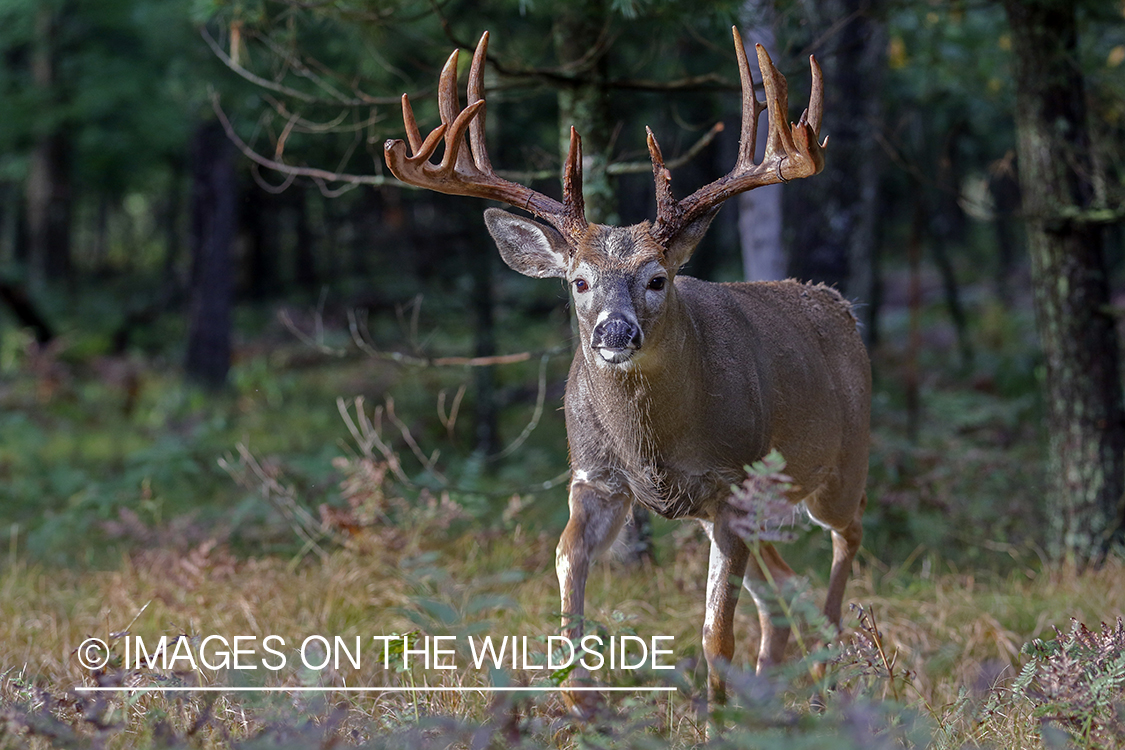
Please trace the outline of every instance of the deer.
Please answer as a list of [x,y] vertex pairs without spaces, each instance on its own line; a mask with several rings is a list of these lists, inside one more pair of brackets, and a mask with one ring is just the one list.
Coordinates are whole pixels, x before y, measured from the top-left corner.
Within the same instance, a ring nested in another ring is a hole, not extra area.
[[[564,279],[577,322],[578,342],[566,383],[564,409],[570,459],[569,518],[555,552],[564,635],[576,644],[583,635],[586,585],[592,562],[611,545],[635,502],[668,519],[694,519],[702,524],[710,543],[701,647],[708,666],[707,695],[712,705],[726,701],[725,675],[734,653],[733,619],[741,587],[746,588],[757,606],[761,632],[755,669],[760,673],[784,660],[790,632],[772,586],[784,586],[795,574],[774,546],[763,542],[752,559],[747,542],[732,530],[731,486],[745,477],[745,467],[775,449],[784,456],[793,484],[787,498],[832,534],[832,560],[823,612],[838,631],[847,579],[862,539],[868,465],[871,369],[852,306],[835,288],[795,281],[710,283],[680,273],[723,203],[740,192],[815,175],[823,169],[827,138],[820,142],[824,89],[817,61],[810,56],[812,83],[809,105],[796,124],[788,123],[788,84],[761,45],[755,46],[766,102],[758,100],[740,32],[732,28],[742,90],[740,145],[732,171],[680,200],[673,197],[670,172],[651,128],[646,128],[657,202],[656,219],[621,228],[587,222],[583,211],[581,138],[573,127],[562,173],[562,201],[496,175],[486,150],[483,72],[489,36],[485,31],[475,49],[468,77],[466,107],[458,103],[457,50],[448,58],[438,81],[440,124],[422,139],[407,94],[401,98],[407,142],[392,138],[383,145],[386,165],[401,182],[430,190],[497,201],[533,215],[534,219],[490,207],[483,217],[506,265],[525,276]],[[563,697],[573,712],[588,717],[602,704],[598,693],[569,689],[590,683],[589,671],[579,667],[568,676]],[[755,162],[757,124],[764,110],[769,120],[762,160]],[[431,161],[440,143],[445,143],[440,162]]]

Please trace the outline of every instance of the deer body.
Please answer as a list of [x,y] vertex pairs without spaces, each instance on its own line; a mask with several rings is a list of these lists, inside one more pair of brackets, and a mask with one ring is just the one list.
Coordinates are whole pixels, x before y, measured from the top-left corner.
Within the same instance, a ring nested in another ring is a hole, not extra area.
[[[456,51],[444,67],[438,89],[442,124],[423,140],[405,95],[403,109],[411,155],[403,141],[387,141],[384,154],[391,171],[403,181],[443,192],[496,199],[545,219],[548,224],[490,208],[484,218],[505,262],[518,273],[541,278],[562,278],[569,286],[580,339],[568,379],[565,406],[572,472],[569,496],[570,518],[557,547],[556,570],[560,587],[564,634],[576,642],[582,635],[586,581],[592,561],[611,544],[635,501],[668,518],[697,518],[711,539],[703,636],[710,700],[724,700],[723,670],[733,655],[733,616],[740,589],[745,585],[757,604],[762,632],[757,664],[759,670],[782,660],[790,629],[779,615],[775,590],[793,573],[772,545],[762,543],[752,564],[748,547],[730,528],[735,509],[725,501],[749,464],[776,448],[783,453],[795,485],[789,496],[832,533],[833,558],[824,612],[838,626],[846,580],[861,540],[868,450],[871,369],[849,304],[833,289],[790,281],[716,284],[678,275],[724,200],[742,191],[817,174],[823,166],[823,144],[818,140],[823,90],[814,60],[811,103],[796,125],[787,124],[787,84],[762,48],[757,49],[768,104],[757,101],[741,37],[733,31],[743,90],[743,119],[738,160],[732,172],[679,201],[672,196],[669,173],[652,132],[647,133],[659,207],[656,221],[620,228],[586,223],[581,192],[581,141],[572,127],[561,202],[495,175],[485,149],[482,71],[487,53],[487,32],[478,44],[469,76],[467,107],[457,103]],[[771,124],[763,160],[754,162],[757,119],[766,110]],[[582,714],[592,709],[591,693],[570,693],[567,701]],[[571,673],[567,684],[582,683],[589,675],[579,667]],[[446,147],[439,165],[429,161],[443,139]]]
[[848,304],[834,290],[787,281],[732,284],[714,284],[680,276],[673,285],[666,326],[659,339],[647,343],[634,367],[618,370],[603,367],[585,340],[571,368],[565,402],[572,465],[575,475],[605,491],[628,492],[638,502],[666,518],[711,518],[715,506],[744,475],[744,467],[775,448],[781,451],[798,486],[810,491],[824,483],[824,476],[835,470],[847,478],[847,494],[859,496],[866,477],[866,442],[870,379],[866,355]]

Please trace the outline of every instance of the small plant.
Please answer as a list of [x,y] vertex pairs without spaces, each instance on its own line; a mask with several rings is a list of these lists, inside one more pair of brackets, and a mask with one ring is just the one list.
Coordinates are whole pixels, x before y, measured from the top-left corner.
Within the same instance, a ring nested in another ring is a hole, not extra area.
[[1113,628],[1103,622],[1097,632],[1074,619],[1070,630],[1065,636],[1056,627],[1056,638],[1048,641],[1036,639],[1026,645],[1023,651],[1032,657],[1013,684],[1013,691],[1036,705],[1034,715],[1044,724],[1054,724],[1063,728],[1084,748],[1125,748],[1125,621],[1119,616]]
[[867,609],[858,604],[851,604],[851,610],[856,614],[858,627],[842,644],[842,648],[832,661],[840,670],[836,678],[839,686],[851,683],[871,694],[879,683],[883,685],[881,698],[892,697],[897,701],[903,700],[902,690],[914,676],[911,670],[897,669],[898,652],[889,655],[873,609]]
[[792,488],[792,478],[785,473],[786,461],[780,452],[775,450],[746,468],[747,477],[740,485],[732,486],[732,494],[729,503],[745,514],[731,522],[732,529],[741,536],[753,547],[760,542],[776,542],[783,543],[795,541],[798,535],[798,528],[807,529],[808,525],[803,519],[799,509],[787,499],[787,494]]

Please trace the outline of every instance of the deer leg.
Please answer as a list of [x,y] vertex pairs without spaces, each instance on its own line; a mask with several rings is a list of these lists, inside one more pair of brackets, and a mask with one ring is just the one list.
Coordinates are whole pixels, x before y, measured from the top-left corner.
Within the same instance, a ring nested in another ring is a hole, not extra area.
[[704,521],[703,525],[711,540],[708,573],[704,624],[702,632],[703,651],[708,665],[708,700],[711,705],[725,704],[726,697],[724,672],[730,664],[734,650],[733,619],[747,562],[749,551],[744,541],[729,528],[727,515],[721,512],[713,523]]
[[846,583],[851,571],[852,564],[862,541],[863,531],[861,519],[867,500],[865,493],[851,522],[841,530],[832,530],[833,560],[824,608],[824,613],[827,619],[834,624],[839,632],[841,624],[842,604]]
[[788,595],[788,582],[793,575],[792,571],[772,544],[761,542],[758,547],[758,554],[750,562],[743,584],[753,597],[758,611],[761,633],[757,669],[759,674],[769,667],[782,662],[790,633],[790,626],[780,605],[781,597]]
[[[612,544],[625,520],[632,502],[626,495],[602,493],[588,483],[576,481],[571,484],[569,503],[570,517],[556,549],[556,570],[560,587],[562,614],[562,633],[577,647],[583,635],[584,599],[586,583],[591,563]],[[595,693],[566,693],[562,694],[570,709],[584,718],[592,714],[600,701]],[[567,678],[566,685],[579,685],[589,679],[588,671],[578,664]]]

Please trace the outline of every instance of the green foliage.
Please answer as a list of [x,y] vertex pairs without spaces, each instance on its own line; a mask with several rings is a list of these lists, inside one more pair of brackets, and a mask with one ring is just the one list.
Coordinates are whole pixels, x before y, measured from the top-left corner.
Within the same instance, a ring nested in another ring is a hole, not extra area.
[[[0,100],[6,115],[0,123],[0,152],[7,161],[6,178],[23,177],[16,168],[37,137],[64,130],[73,150],[74,175],[84,191],[120,196],[130,188],[147,187],[171,160],[180,159],[205,89],[198,73],[215,69],[197,43],[195,34],[179,3],[129,0],[79,0],[65,3],[6,3],[0,10],[0,51],[17,64],[5,65],[0,75]],[[54,66],[54,79],[47,88],[32,79],[31,59],[44,44]]]

